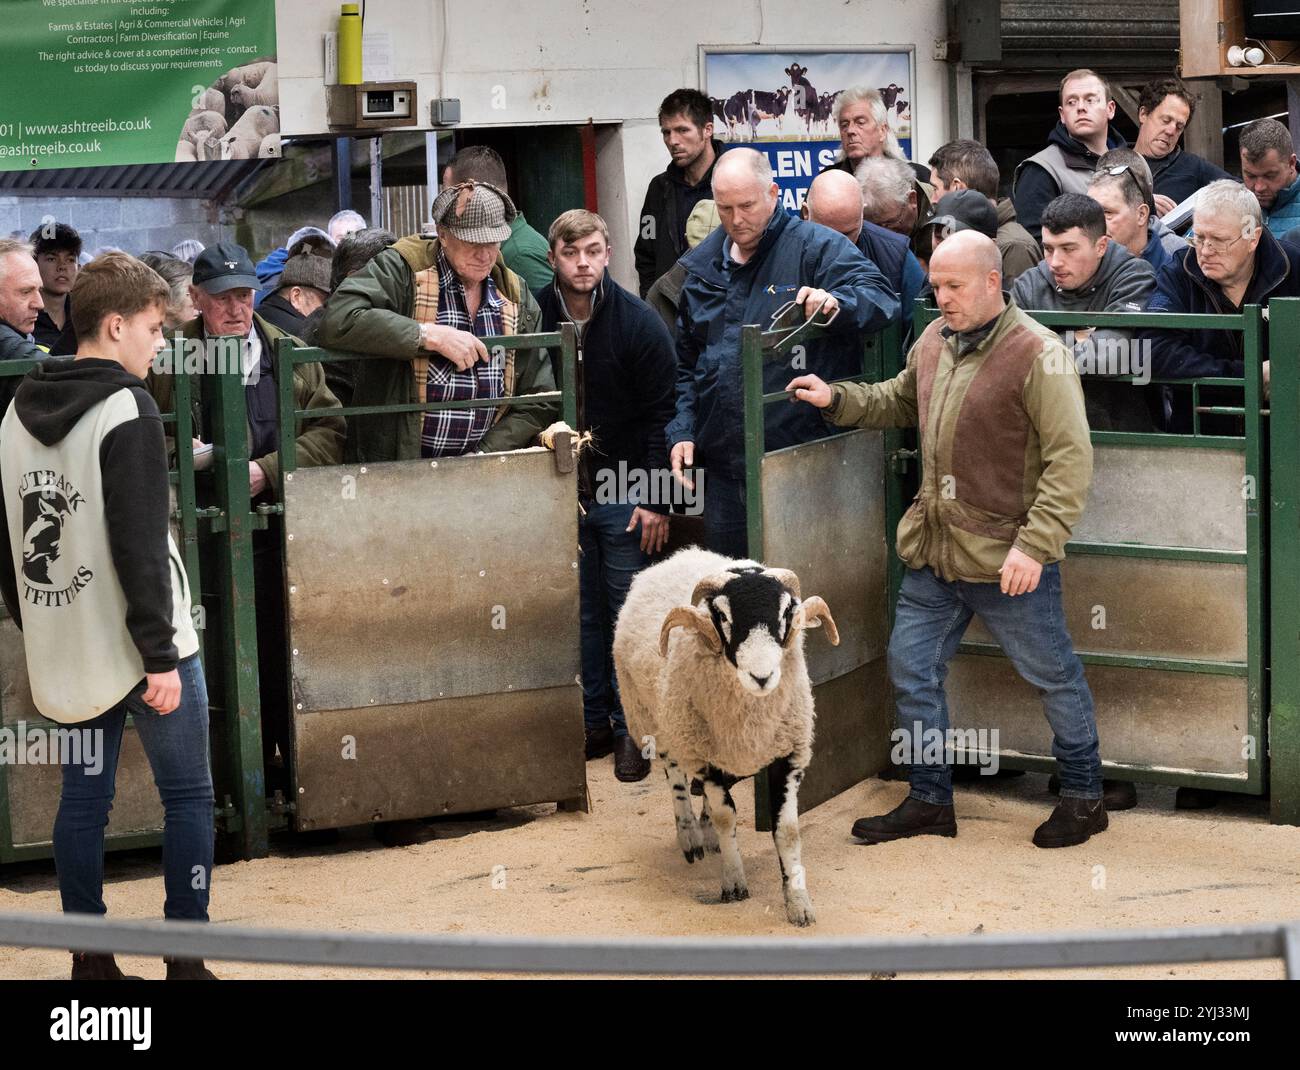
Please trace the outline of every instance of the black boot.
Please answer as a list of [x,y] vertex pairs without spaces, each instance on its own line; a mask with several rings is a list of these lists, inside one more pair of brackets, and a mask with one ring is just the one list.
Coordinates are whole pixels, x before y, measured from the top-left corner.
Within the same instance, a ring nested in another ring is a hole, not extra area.
[[885,814],[856,821],[852,828],[852,836],[870,845],[918,835],[934,835],[955,837],[958,833],[952,804],[946,806],[927,803],[909,796],[895,809]]
[[605,757],[613,752],[615,743],[612,728],[605,724],[605,726],[587,730],[585,738],[585,759],[589,761]]
[[616,779],[621,782],[630,783],[641,781],[649,774],[651,762],[643,757],[635,741],[630,735],[625,734],[616,738],[614,766]]
[[1065,847],[1084,843],[1094,834],[1105,830],[1109,826],[1105,803],[1103,799],[1087,800],[1074,797],[1062,798],[1046,822],[1039,826],[1033,836],[1032,843],[1041,848]]
[[172,958],[164,958],[167,967],[166,980],[214,980],[218,979],[212,972],[205,967],[203,960]]
[[86,980],[141,980],[140,976],[123,974],[117,965],[113,954],[97,953],[81,953],[73,952],[72,959],[71,980],[77,981]]
[[[1103,797],[1107,812],[1114,812],[1134,808],[1137,804],[1137,794],[1135,784],[1130,781],[1103,779]],[[1051,794],[1059,795],[1060,789],[1059,775],[1054,774],[1049,778],[1048,789]]]

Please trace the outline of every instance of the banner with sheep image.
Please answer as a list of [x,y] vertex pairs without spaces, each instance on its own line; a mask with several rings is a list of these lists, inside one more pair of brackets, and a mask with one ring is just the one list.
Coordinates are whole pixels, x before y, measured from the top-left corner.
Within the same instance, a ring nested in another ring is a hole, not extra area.
[[0,170],[26,170],[276,157],[280,155],[275,0],[5,0],[5,64],[0,73]]
[[905,156],[912,157],[915,78],[911,46],[850,49],[785,49],[775,46],[701,46],[700,53],[701,87],[712,103],[714,136],[728,145],[743,145],[757,149],[769,157],[781,195],[782,208],[797,215],[812,180],[823,168],[839,159],[840,139],[832,114],[838,97],[847,88],[860,85],[880,92],[888,123]]

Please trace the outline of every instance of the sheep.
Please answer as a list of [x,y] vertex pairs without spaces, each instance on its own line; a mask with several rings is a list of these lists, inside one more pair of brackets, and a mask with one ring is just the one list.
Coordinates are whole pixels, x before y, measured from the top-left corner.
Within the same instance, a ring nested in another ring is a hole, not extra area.
[[242,110],[254,105],[278,105],[278,83],[275,63],[270,65],[257,85],[235,84],[230,88],[229,95],[231,103]]
[[219,139],[227,133],[228,127],[225,117],[218,112],[209,110],[191,113],[183,127],[181,138],[190,140],[198,145],[197,135],[202,131],[206,131],[211,139]]
[[224,115],[226,110],[226,98],[220,90],[213,88],[208,88],[194,98],[192,112],[215,111]]
[[275,109],[261,104],[249,108],[220,140],[220,158],[224,160],[257,158],[260,145],[266,136],[279,132],[279,121]]
[[[811,757],[814,713],[812,693],[803,654],[803,629],[825,625],[828,641],[838,646],[838,631],[826,603],[819,597],[802,598],[795,573],[690,547],[643,571],[633,582],[615,626],[614,656],[618,685],[630,733],[650,746],[661,761],[673,796],[678,843],[688,863],[701,859],[705,850],[722,854],[722,903],[749,897],[736,837],[736,811],[729,789],[737,782],[772,767],[770,810],[788,921],[803,927],[815,921],[800,859],[797,790]],[[704,803],[698,823],[691,808],[687,785],[692,776],[704,782]]]
[[275,61],[260,61],[231,69],[214,83],[212,87],[228,95],[231,89],[237,85],[256,87],[261,83],[268,70],[276,66]]

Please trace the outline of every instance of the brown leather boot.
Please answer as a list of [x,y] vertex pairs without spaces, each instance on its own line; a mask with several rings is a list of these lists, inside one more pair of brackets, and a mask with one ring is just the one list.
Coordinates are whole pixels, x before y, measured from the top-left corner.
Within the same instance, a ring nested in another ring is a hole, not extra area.
[[1062,798],[1048,819],[1035,830],[1032,842],[1040,848],[1053,848],[1077,845],[1086,842],[1093,834],[1106,830],[1109,824],[1104,799],[1087,800],[1075,797]]
[[885,814],[856,821],[852,829],[852,835],[867,844],[881,843],[918,835],[936,835],[954,838],[957,834],[954,809],[951,804],[945,806],[927,803],[909,796],[895,809]]
[[72,952],[71,980],[78,981],[101,980],[140,980],[140,976],[123,974],[117,965],[113,954],[97,953],[82,953]]

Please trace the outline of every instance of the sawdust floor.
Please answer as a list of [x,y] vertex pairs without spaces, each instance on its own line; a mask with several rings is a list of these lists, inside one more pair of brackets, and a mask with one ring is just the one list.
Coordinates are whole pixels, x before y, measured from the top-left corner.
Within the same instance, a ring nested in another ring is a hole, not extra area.
[[[717,855],[689,867],[676,846],[668,788],[658,771],[636,786],[618,783],[609,758],[587,764],[594,813],[558,813],[552,805],[500,811],[495,822],[438,821],[428,824],[430,839],[411,847],[384,848],[365,829],[348,831],[337,845],[311,848],[277,841],[269,858],[217,867],[211,909],[213,922],[295,929],[600,936],[853,934],[887,937],[1256,923],[1300,917],[1300,828],[1269,826],[1266,802],[1231,797],[1212,811],[1175,812],[1173,789],[1139,786],[1139,808],[1111,816],[1110,830],[1081,847],[1048,851],[1034,848],[1028,838],[1053,805],[1043,774],[957,786],[958,838],[929,837],[870,847],[856,845],[848,835],[854,818],[893,807],[905,794],[905,784],[870,779],[802,816],[803,856],[818,920],[813,930],[797,930],[785,921],[777,862],[770,836],[754,832],[751,781],[735,790],[742,820],[740,842],[752,898],[742,903],[720,904]],[[159,853],[144,851],[108,858],[106,898],[111,916],[143,919],[161,916],[162,888]],[[1281,961],[1014,973],[1018,977],[1282,978]],[[52,862],[0,869],[0,911],[57,911],[58,898]],[[66,977],[67,954],[37,949],[0,948],[0,978]],[[417,976],[409,973],[222,962],[217,971],[224,978]],[[147,977],[162,977],[161,961],[123,957],[122,965]],[[494,888],[492,872],[504,867],[505,888]]]

